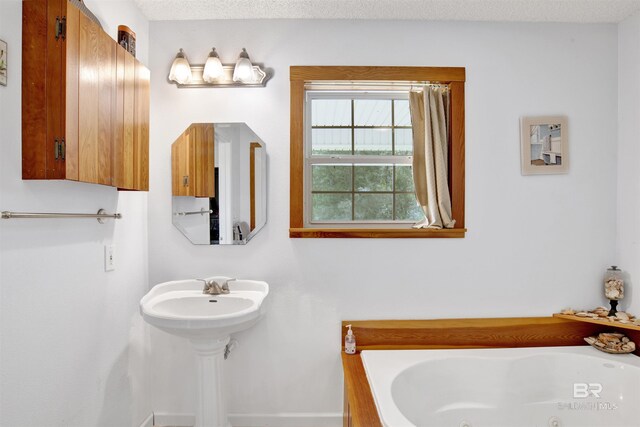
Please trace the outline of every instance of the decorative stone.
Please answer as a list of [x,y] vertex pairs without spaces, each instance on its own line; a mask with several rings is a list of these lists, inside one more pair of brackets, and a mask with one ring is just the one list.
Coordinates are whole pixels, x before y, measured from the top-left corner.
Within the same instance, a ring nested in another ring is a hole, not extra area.
[[634,352],[636,348],[636,344],[623,334],[615,332],[609,333],[601,333],[596,337],[593,336],[584,338],[585,341],[596,349],[609,353],[616,354],[622,354]]
[[623,312],[616,312],[616,317],[619,319],[625,320],[629,320],[629,315],[627,313]]

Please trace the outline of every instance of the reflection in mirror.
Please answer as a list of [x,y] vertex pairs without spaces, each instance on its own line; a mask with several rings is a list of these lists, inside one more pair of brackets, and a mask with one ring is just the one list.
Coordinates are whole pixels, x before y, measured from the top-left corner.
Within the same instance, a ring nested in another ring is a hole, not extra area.
[[189,126],[172,145],[172,167],[173,223],[192,243],[206,245],[231,244],[245,244],[266,224],[266,150],[264,142],[244,123],[200,123]]

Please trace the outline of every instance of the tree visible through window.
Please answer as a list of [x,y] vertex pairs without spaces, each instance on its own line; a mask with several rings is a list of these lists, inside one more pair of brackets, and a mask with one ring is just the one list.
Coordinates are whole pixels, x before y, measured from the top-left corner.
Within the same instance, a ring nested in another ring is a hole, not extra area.
[[411,169],[412,135],[407,94],[399,93],[332,92],[310,91],[308,95],[307,110],[310,114],[307,118],[307,153],[306,157],[309,205],[308,218],[309,223],[364,222],[414,222],[424,217],[416,201]]

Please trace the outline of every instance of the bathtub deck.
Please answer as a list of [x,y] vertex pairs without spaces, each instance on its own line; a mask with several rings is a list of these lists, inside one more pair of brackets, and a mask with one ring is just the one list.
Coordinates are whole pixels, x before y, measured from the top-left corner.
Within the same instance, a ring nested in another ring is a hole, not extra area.
[[[587,345],[582,338],[614,329],[617,325],[581,321],[557,317],[532,317],[528,318],[437,319],[425,320],[398,320],[342,321],[343,332],[346,324],[351,324],[359,350],[394,349],[450,349],[489,348],[540,347]],[[342,346],[342,357],[345,385],[344,427],[381,427],[382,425],[360,355],[346,355]],[[624,328],[630,338],[640,345],[640,332]],[[638,346],[635,355],[640,357],[640,346]],[[339,338],[343,343],[343,335]]]

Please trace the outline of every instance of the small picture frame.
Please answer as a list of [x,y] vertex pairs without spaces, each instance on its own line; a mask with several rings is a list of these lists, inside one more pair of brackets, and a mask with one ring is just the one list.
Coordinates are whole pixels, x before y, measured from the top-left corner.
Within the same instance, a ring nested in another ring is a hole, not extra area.
[[563,116],[543,116],[539,117],[521,117],[521,175],[556,174],[563,174],[568,172],[569,163],[567,118]]
[[0,85],[7,86],[7,43],[0,39]]

